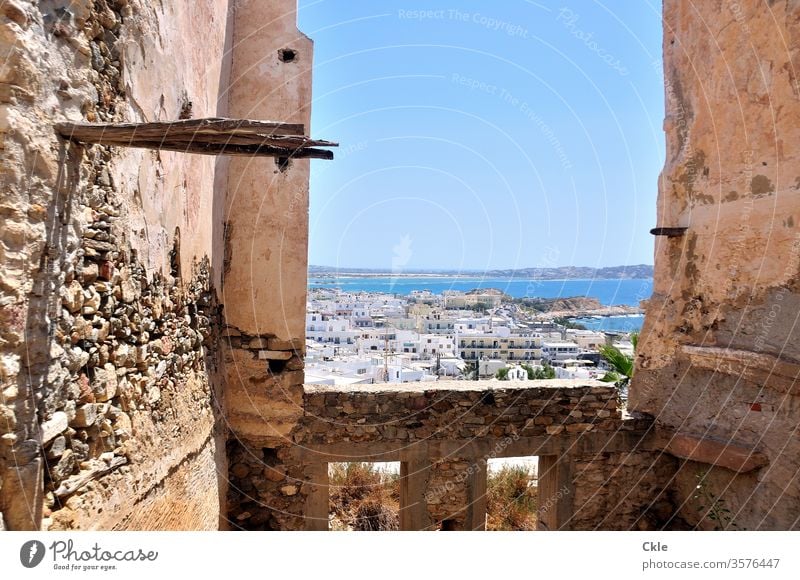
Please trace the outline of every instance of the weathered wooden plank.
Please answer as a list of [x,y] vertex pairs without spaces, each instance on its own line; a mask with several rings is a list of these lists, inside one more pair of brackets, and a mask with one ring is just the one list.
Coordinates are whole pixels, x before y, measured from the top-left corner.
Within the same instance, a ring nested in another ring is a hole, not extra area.
[[83,487],[91,481],[100,477],[127,463],[127,458],[118,456],[113,458],[108,464],[101,461],[97,460],[95,466],[88,470],[64,480],[53,494],[61,500],[73,494]]
[[337,147],[337,143],[321,140],[315,140],[303,135],[303,125],[280,122],[210,118],[146,123],[118,123],[96,124],[64,122],[56,125],[56,130],[65,138],[73,141],[114,146],[143,148],[212,155],[265,156],[275,157],[332,159],[334,154],[314,147]]
[[732,441],[726,441],[713,438],[677,432],[670,429],[659,428],[656,433],[654,442],[657,447],[676,457],[722,467],[741,473],[752,471],[761,468],[769,463],[767,456],[755,450],[751,447]]
[[66,138],[77,140],[89,139],[101,133],[124,137],[129,137],[134,133],[144,136],[160,136],[167,132],[189,134],[195,133],[247,135],[251,134],[295,135],[302,136],[305,131],[304,124],[268,121],[220,118],[193,119],[137,123],[87,123],[65,122],[56,124],[57,131]]
[[743,350],[715,347],[705,347],[685,345],[682,350],[689,358],[693,366],[741,378],[783,393],[788,393],[794,395],[800,394],[800,365],[796,363],[769,354]]
[[137,142],[131,143],[106,143],[107,145],[160,150],[209,155],[254,156],[264,156],[296,159],[301,158],[313,158],[331,160],[334,156],[332,151],[312,148],[289,149],[264,145],[235,145],[192,143],[188,142]]
[[181,142],[195,142],[215,144],[236,145],[265,145],[293,149],[308,147],[338,147],[338,143],[324,140],[313,139],[305,136],[265,135],[240,136],[236,135],[232,136],[222,135],[201,135],[199,136],[183,136],[176,138],[169,137],[168,141],[176,143]]
[[295,149],[307,147],[337,147],[338,143],[322,140],[317,140],[302,136],[276,135],[246,135],[202,134],[186,134],[144,135],[138,132],[128,137],[119,136],[110,132],[90,136],[85,139],[75,135],[74,140],[116,146],[136,147],[138,143],[151,143],[156,142],[173,144],[184,143],[234,145],[259,146],[263,145],[291,149]]

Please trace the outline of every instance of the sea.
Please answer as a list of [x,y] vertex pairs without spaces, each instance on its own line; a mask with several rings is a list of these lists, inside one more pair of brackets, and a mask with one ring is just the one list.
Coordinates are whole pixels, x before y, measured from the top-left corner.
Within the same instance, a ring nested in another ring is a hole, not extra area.
[[[515,278],[420,276],[393,277],[389,276],[368,277],[309,277],[309,288],[338,288],[346,292],[375,292],[406,295],[415,290],[427,290],[438,295],[446,290],[468,291],[479,288],[496,288],[515,298],[529,297],[552,298],[583,297],[595,297],[605,306],[625,305],[638,307],[640,301],[649,298],[652,292],[653,279],[594,279],[536,280]],[[584,318],[573,320],[591,329],[629,332],[639,330],[644,317],[634,315]]]

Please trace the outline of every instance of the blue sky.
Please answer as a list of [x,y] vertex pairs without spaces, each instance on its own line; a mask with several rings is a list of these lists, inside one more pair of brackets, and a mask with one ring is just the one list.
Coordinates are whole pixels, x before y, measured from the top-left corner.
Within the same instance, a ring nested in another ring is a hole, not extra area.
[[586,0],[565,3],[507,0],[502,2],[430,1],[300,0],[299,27],[315,41],[312,136],[341,142],[335,161],[312,161],[309,261],[317,265],[383,268],[396,271],[432,268],[473,270],[570,265],[593,266],[652,263],[657,181],[664,157],[660,0],[608,3]]

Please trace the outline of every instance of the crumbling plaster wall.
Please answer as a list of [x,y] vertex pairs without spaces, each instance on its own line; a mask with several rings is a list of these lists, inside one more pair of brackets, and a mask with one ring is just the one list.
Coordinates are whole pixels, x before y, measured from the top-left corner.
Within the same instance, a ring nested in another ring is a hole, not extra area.
[[[749,0],[702,2],[664,0],[664,79],[666,91],[666,162],[659,185],[658,226],[688,226],[683,237],[657,238],[654,293],[648,305],[631,393],[631,408],[653,414],[658,424],[695,436],[735,442],[767,454],[770,463],[758,471],[742,474],[693,462],[682,463],[672,482],[678,514],[672,526],[737,529],[797,529],[800,525],[800,442],[796,435],[800,412],[797,381],[800,365],[799,287],[800,257],[800,183],[796,147],[800,140],[800,6],[797,2]],[[715,523],[708,515],[708,492],[716,495],[730,515]],[[699,482],[705,500],[695,499]]]
[[[225,185],[224,164],[211,157],[95,146],[83,149],[58,139],[52,126],[59,121],[147,121],[225,115],[231,37],[228,0],[154,3],[141,0],[5,0],[0,7],[0,135],[2,151],[0,274],[0,512],[6,529],[217,529],[225,483],[224,443],[215,408],[215,355],[211,336],[222,263],[222,196],[214,192]],[[77,488],[84,476],[95,479]]]

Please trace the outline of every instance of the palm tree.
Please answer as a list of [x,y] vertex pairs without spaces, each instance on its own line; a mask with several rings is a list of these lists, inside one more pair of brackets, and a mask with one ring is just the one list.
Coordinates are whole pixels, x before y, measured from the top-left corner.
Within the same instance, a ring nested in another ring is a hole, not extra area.
[[461,369],[461,373],[465,380],[478,380],[478,361],[470,362],[472,361],[466,361],[465,368]]
[[634,361],[635,353],[638,342],[638,333],[631,333],[630,338],[634,351],[634,356],[629,356],[621,352],[620,349],[613,345],[605,345],[599,348],[601,354],[606,360],[611,368],[600,380],[615,383],[620,389],[621,396],[623,400],[627,400],[627,387],[635,372]]

